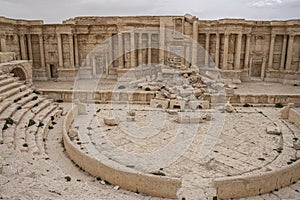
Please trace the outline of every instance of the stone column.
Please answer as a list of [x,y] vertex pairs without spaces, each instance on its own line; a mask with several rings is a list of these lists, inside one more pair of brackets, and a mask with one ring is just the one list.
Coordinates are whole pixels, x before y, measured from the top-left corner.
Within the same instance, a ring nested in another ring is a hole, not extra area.
[[115,39],[116,35],[111,34],[109,40],[109,42],[108,47],[109,45],[108,60],[106,62],[108,63],[107,70],[106,69],[107,74],[109,74],[109,70],[113,67],[114,58],[113,57],[113,50],[114,52],[113,43],[113,39]]
[[19,37],[20,44],[21,56],[22,60],[27,60],[28,59],[26,53],[25,43],[25,39],[24,34],[20,34]]
[[97,68],[96,64],[96,60],[95,56],[92,56],[92,74],[94,78],[96,75],[96,66]]
[[249,61],[250,51],[250,47],[251,35],[249,34],[247,34],[246,39],[246,45],[245,49],[246,47],[245,54],[244,65],[244,69],[248,69],[249,67]]
[[294,39],[294,35],[289,35],[288,47],[287,52],[286,66],[286,70],[291,70],[292,65],[291,67],[291,65],[293,53],[293,47]]
[[281,59],[280,70],[283,70],[284,69],[285,61],[286,54],[287,44],[287,35],[284,35],[283,38],[283,44],[281,54]]
[[136,52],[135,43],[135,34],[133,30],[130,34],[130,44],[131,48],[130,59],[130,67],[132,68],[136,67],[136,57],[135,50]]
[[74,47],[73,38],[73,34],[69,34],[69,47],[70,61],[70,68],[74,68],[75,65],[74,60]]
[[138,65],[142,65],[143,61],[143,57],[142,50],[143,52],[142,43],[142,33],[139,33],[138,48]]
[[148,35],[148,50],[147,48],[148,52],[148,64],[151,64],[152,62],[152,53],[151,50],[152,52],[151,44],[152,46],[151,39],[152,36],[150,32]]
[[7,50],[6,45],[6,41],[5,36],[3,33],[0,37],[1,39],[0,40],[1,46],[1,50],[2,52],[6,52]]
[[273,61],[274,47],[276,35],[272,34],[271,37],[269,54],[268,66],[268,70],[272,69]]
[[27,35],[27,42],[28,48],[29,60],[33,60],[33,53],[32,48],[31,35],[29,35],[31,34]]
[[225,33],[224,35],[225,39],[224,42],[224,46],[223,61],[223,65],[222,69],[227,70],[228,55],[229,39],[229,35],[230,35],[229,33]]
[[123,35],[124,34],[120,33],[118,35],[118,54],[119,58],[118,62],[119,68],[124,68],[124,59],[123,44]]
[[57,42],[58,52],[59,64],[59,68],[63,68],[63,56],[62,47],[61,34],[58,33],[57,36]]
[[164,56],[165,44],[165,26],[164,22],[161,21],[160,23],[160,27],[159,42],[159,62],[160,64],[164,64],[164,60],[165,60]]
[[261,80],[264,80],[266,72],[266,57],[264,56],[262,61],[261,74]]
[[78,41],[78,37],[76,33],[74,35],[74,44],[75,58],[75,66],[78,67],[80,66],[79,60],[79,56]]
[[216,42],[215,57],[215,65],[218,69],[219,65],[219,57],[220,49],[219,51],[220,45],[220,35],[218,32],[216,35]]
[[235,52],[235,57],[234,68],[235,70],[239,70],[241,68],[240,65],[241,50],[242,42],[242,33],[239,33],[237,36]]
[[198,21],[194,21],[193,24],[193,36],[192,49],[192,53],[191,64],[193,65],[197,65],[198,49],[198,33],[199,35],[198,30],[199,26]]
[[43,39],[43,35],[41,34],[38,35],[39,39],[40,54],[41,62],[41,67],[44,68],[45,68],[45,59],[44,48]]
[[208,33],[206,33],[206,37],[205,50],[206,50],[205,55],[205,67],[208,67],[209,61],[209,50],[210,38],[210,34]]

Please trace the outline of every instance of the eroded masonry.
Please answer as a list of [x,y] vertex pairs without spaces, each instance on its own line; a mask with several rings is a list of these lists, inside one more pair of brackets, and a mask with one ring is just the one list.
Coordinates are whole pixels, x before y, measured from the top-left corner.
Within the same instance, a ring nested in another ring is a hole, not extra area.
[[300,190],[300,20],[274,21],[254,21],[239,19],[201,20],[194,16],[187,14],[183,16],[99,17],[78,17],[66,20],[61,24],[44,24],[39,20],[19,20],[0,17],[0,199],[50,199],[141,199],[145,200],[162,198],[198,200],[203,199],[298,199]]
[[[81,66],[81,77],[91,77],[102,73],[114,75],[124,72],[124,69],[130,69],[142,64],[152,63],[171,64],[177,65],[184,64],[208,67],[215,65],[220,69],[224,79],[230,79],[235,83],[252,80],[260,80],[292,84],[299,82],[300,62],[300,20],[274,21],[253,21],[238,19],[202,20],[188,14],[184,16],[120,17],[78,17],[64,21],[60,24],[44,24],[39,20],[17,20],[0,17],[1,52],[14,52],[17,60],[33,60],[33,80],[47,80],[51,79],[66,80],[74,79],[76,73]],[[106,48],[94,56],[89,54],[98,44],[106,44]],[[184,36],[190,37],[203,47],[203,52],[194,47],[191,40],[187,40]],[[184,56],[179,57],[169,52],[174,49]],[[152,31],[142,31],[146,27],[152,27]]]

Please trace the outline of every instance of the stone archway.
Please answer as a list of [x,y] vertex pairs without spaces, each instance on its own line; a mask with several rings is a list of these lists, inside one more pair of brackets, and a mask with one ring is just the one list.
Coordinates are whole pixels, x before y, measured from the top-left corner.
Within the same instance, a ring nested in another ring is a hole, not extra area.
[[19,77],[19,80],[24,81],[26,81],[27,77],[26,78],[26,74],[22,68],[16,67],[17,68],[13,68],[11,71],[12,74],[14,74],[14,77]]

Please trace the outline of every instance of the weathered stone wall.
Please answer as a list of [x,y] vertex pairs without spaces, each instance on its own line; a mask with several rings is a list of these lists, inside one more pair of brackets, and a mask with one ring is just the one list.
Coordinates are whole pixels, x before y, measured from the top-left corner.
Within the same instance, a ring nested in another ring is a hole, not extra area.
[[[84,77],[91,77],[101,73],[112,74],[117,74],[118,69],[132,68],[141,64],[154,63],[170,64],[175,62],[187,65],[191,64],[203,67],[209,67],[215,64],[221,71],[224,79],[229,79],[234,82],[257,80],[280,82],[291,84],[300,83],[300,20],[274,21],[254,21],[239,19],[201,20],[189,15],[184,16],[166,16],[116,17],[78,17],[66,20],[61,24],[44,24],[40,21],[17,20],[0,17],[0,52],[14,52],[17,59],[33,60],[33,78],[41,80],[56,78],[63,80],[73,79],[79,67],[84,67],[81,73]],[[181,34],[190,37],[199,43],[208,54],[194,48],[193,42],[184,38]],[[97,54],[90,54],[99,43],[104,44],[103,49],[97,50]],[[176,48],[183,57],[178,58],[169,51]],[[148,28],[153,27],[152,31],[144,31],[138,28]]]

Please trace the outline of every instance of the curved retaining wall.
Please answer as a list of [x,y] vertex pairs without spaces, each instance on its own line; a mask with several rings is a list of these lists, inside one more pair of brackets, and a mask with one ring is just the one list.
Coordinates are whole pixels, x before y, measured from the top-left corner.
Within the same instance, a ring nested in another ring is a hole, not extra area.
[[300,159],[298,161],[288,166],[276,170],[255,175],[218,178],[214,180],[214,185],[217,190],[217,194],[218,198],[222,199],[239,198],[252,196],[270,192],[276,189],[282,188],[287,186],[291,184],[300,179]]
[[118,164],[114,163],[104,156],[99,159],[94,158],[80,150],[70,139],[68,135],[68,130],[74,119],[78,114],[78,108],[75,106],[68,112],[64,120],[63,129],[63,135],[64,145],[67,153],[72,160],[83,169],[88,172],[92,175],[98,177],[107,181],[114,185],[118,185],[123,188],[136,192],[136,191],[144,193],[153,196],[171,198],[177,198],[176,194],[178,189],[181,187],[181,183],[180,179],[168,177],[158,176],[147,174],[142,173]]
[[41,91],[43,95],[47,95],[49,97],[48,98],[65,100],[63,101],[67,102],[71,102],[75,99],[79,99],[82,102],[96,101],[106,103],[110,101],[121,102],[139,103],[144,104],[149,104],[151,99],[155,97],[155,92],[151,91],[134,91],[130,92],[122,91],[94,91],[78,90],[75,92],[72,90],[65,90],[45,89],[41,89],[38,91]]
[[288,120],[293,123],[300,128],[300,109],[299,107],[297,111],[295,108],[290,108],[289,113]]

